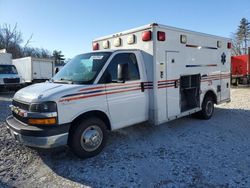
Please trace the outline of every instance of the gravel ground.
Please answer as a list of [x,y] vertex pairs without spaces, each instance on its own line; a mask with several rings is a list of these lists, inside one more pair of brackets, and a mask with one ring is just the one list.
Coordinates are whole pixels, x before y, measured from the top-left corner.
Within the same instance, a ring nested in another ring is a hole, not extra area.
[[3,124],[6,117],[9,113],[8,106],[10,103],[9,96],[0,94],[0,187],[93,187],[250,187],[250,88],[238,88],[231,90],[232,96],[232,102],[218,106],[212,119],[208,121],[194,119],[189,117],[182,118],[160,126],[154,127],[143,124],[127,128],[111,133],[106,147],[103,152],[99,155],[90,159],[84,160],[79,159],[73,155],[67,147],[56,149],[58,150],[40,150],[28,148],[16,142],[11,138]]

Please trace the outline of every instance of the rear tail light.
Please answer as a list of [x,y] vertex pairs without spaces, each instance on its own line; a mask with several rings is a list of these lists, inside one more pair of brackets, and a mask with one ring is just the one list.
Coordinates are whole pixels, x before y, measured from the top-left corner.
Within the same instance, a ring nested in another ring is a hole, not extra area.
[[150,41],[152,37],[151,38],[152,32],[150,31],[144,31],[142,34],[142,41]]
[[228,42],[227,47],[229,49],[231,49],[232,45],[232,43],[230,42]]
[[99,44],[97,43],[93,43],[93,51],[98,50],[99,50]]
[[157,37],[158,41],[165,41],[166,38],[165,33],[166,32],[158,31],[157,33]]

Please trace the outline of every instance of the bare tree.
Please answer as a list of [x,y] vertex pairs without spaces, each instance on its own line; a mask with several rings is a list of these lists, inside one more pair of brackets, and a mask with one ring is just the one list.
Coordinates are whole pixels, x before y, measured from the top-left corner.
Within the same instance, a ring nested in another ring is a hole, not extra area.
[[52,58],[52,57],[51,53],[47,50],[42,48],[34,48],[29,46],[33,37],[33,34],[31,35],[24,45],[23,47],[22,45],[23,41],[22,34],[21,32],[17,30],[17,23],[13,28],[9,25],[5,24],[2,27],[0,24],[0,49],[6,49],[7,51],[8,52],[12,54],[13,58],[17,58],[29,56],[35,57],[46,58]]
[[17,57],[21,55],[21,46],[20,46],[23,41],[21,32],[17,30],[17,23],[12,29],[10,25],[5,24],[1,27],[0,28],[0,48],[4,48],[5,49],[9,52],[12,53],[13,57]]

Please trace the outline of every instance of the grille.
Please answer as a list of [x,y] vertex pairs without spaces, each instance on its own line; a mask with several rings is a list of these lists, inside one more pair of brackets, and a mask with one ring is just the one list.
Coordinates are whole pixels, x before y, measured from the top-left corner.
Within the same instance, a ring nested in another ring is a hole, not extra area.
[[4,83],[20,83],[20,78],[5,78],[3,79]]
[[28,111],[29,109],[29,104],[24,103],[16,101],[17,100],[13,100],[12,103],[12,105],[20,108],[21,109]]

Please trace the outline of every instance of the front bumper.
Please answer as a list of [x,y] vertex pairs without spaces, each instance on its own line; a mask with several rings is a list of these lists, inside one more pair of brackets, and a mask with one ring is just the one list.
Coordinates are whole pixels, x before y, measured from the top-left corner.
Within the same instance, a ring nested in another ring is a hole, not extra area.
[[50,126],[42,126],[44,127],[38,126],[32,126],[24,124],[17,120],[12,116],[9,116],[6,120],[6,126],[11,135],[18,141],[24,144],[24,145],[41,148],[50,148],[62,146],[67,144],[68,138],[68,134],[70,126],[70,124],[57,125],[49,127]]

